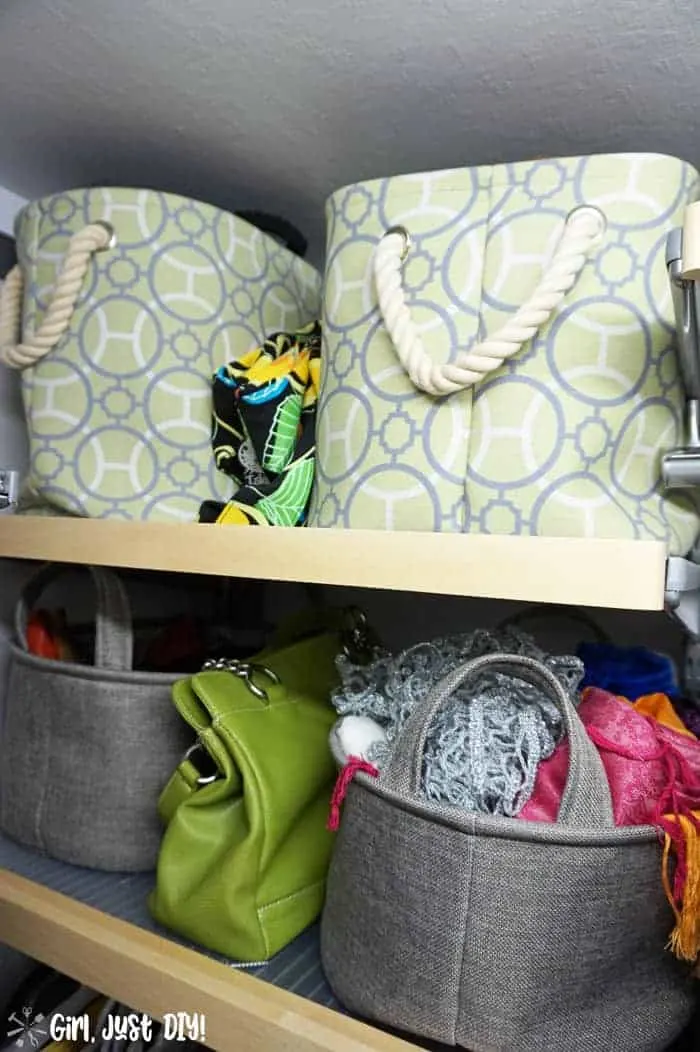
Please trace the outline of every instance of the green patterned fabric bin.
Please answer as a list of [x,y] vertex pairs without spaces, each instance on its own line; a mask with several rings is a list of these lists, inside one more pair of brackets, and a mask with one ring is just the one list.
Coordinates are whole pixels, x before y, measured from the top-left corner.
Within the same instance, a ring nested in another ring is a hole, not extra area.
[[57,194],[27,205],[16,222],[18,254],[24,277],[23,338],[39,327],[71,236],[94,221],[106,221],[114,228],[117,244],[92,256],[66,335],[44,359],[22,372],[23,394],[30,441],[30,471],[23,503],[30,509],[36,497],[64,512],[82,516],[165,521],[196,521],[202,500],[226,500],[232,493],[228,481],[215,467],[210,443],[212,373],[259,343],[266,333],[296,329],[320,316],[320,274],[274,238],[229,213],[200,202],[146,189],[94,188]]
[[[659,465],[661,453],[684,444],[684,397],[676,354],[673,312],[665,261],[666,234],[682,223],[685,205],[697,198],[698,173],[686,163],[663,155],[628,154],[559,159],[409,175],[356,184],[334,193],[327,205],[328,241],[324,312],[324,359],[317,436],[317,479],[310,520],[316,526],[606,538],[657,538],[667,542],[671,553],[686,554],[698,535],[700,519],[692,494],[667,496],[660,490]],[[570,212],[579,205],[594,205],[606,216],[605,234],[551,320],[511,360],[471,389],[437,398],[416,389],[403,368],[378,309],[372,269],[376,247],[389,227],[402,224],[413,241],[401,275],[407,303],[431,358],[443,362],[501,327],[534,291]]]

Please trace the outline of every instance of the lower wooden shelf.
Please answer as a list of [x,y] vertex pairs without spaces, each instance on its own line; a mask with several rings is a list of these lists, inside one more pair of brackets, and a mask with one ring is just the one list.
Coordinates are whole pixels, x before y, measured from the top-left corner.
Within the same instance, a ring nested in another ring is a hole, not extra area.
[[76,868],[45,859],[0,837],[0,941],[158,1020],[170,1012],[204,1013],[206,1021],[206,1045],[222,1052],[409,1052],[417,1047],[344,1014],[327,985],[320,967],[317,929],[310,929],[266,965],[248,972],[160,933],[148,915],[145,899],[152,884],[152,875],[114,875]]

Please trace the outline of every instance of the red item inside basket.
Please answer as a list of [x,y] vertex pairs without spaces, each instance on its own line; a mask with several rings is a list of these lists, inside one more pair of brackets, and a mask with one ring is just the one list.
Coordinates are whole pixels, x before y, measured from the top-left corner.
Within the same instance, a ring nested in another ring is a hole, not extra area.
[[28,620],[26,635],[27,639],[27,646],[30,653],[48,659],[68,661],[75,661],[75,656],[67,639],[65,615],[62,611],[49,611],[41,609],[32,612]]

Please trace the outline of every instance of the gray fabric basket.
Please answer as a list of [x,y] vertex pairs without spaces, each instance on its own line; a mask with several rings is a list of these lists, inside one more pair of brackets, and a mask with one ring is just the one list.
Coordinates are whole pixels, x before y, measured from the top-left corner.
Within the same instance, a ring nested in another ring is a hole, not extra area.
[[47,585],[70,568],[46,566],[25,587],[16,610],[16,644],[12,644],[3,729],[0,741],[0,827],[9,837],[63,861],[92,868],[117,871],[149,870],[155,867],[162,832],[157,813],[157,797],[192,740],[171,701],[171,688],[178,676],[133,671],[133,633],[130,603],[119,577],[104,568],[88,567],[97,593],[94,667],[41,658],[27,653],[26,630],[28,614]]
[[[411,714],[378,780],[360,773],[350,785],[330,869],[321,932],[321,962],[334,993],[353,1012],[429,1039],[484,1052],[661,1052],[689,1022],[697,992],[689,972],[665,948],[674,920],[662,888],[660,843],[653,827],[615,828],[609,786],[600,758],[564,689],[546,667],[524,656],[486,655],[450,672]],[[438,708],[462,684],[494,669],[542,687],[561,709],[571,745],[570,769],[557,823],[548,824],[477,815],[427,802],[420,794],[421,766],[427,730]]]

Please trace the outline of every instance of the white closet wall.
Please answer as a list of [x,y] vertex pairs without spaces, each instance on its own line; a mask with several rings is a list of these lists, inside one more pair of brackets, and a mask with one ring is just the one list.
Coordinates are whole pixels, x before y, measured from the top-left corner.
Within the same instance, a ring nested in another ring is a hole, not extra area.
[[27,202],[18,195],[0,186],[0,233],[13,234],[13,225],[15,216],[22,206]]
[[226,208],[259,208],[284,214],[308,234],[314,258],[323,251],[325,196],[352,181],[401,173],[529,158],[621,150],[665,151],[698,163],[700,152],[700,109],[697,104],[697,5],[688,0],[543,0],[535,4],[522,0],[354,0],[350,2],[259,0],[121,0],[116,4],[89,0],[6,0],[0,7],[0,182],[31,198],[87,183],[157,187],[212,201]]

